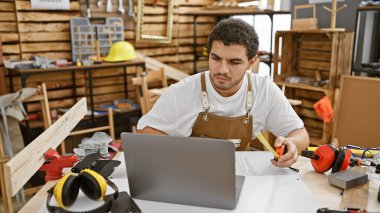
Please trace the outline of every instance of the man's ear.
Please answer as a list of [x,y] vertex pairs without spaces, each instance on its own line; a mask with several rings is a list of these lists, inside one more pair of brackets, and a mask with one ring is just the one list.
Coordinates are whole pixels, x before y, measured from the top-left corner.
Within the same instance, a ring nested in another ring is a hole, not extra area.
[[256,55],[251,59],[249,61],[249,69],[252,69],[253,64],[255,63],[258,58],[258,55]]

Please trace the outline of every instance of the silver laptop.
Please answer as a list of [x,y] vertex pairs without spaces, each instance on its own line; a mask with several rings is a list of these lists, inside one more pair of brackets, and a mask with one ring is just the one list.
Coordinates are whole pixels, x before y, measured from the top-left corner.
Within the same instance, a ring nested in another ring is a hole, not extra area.
[[127,133],[121,133],[123,144],[127,173],[131,196],[139,199],[207,207],[229,209],[233,209],[236,207],[244,181],[244,176],[235,176],[235,148],[233,143],[225,140],[188,137],[179,137],[150,135]]

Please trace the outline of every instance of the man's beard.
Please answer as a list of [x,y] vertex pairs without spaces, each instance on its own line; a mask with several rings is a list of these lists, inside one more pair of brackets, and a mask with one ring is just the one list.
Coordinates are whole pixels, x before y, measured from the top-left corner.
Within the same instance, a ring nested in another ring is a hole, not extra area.
[[[221,74],[217,73],[219,74],[211,74],[211,79],[212,85],[216,88],[220,90],[227,90],[232,88],[240,83],[244,76],[244,75],[239,79],[235,81],[232,81],[232,78],[226,74]],[[217,77],[221,77],[227,80],[227,84],[219,83],[217,79],[214,78]]]

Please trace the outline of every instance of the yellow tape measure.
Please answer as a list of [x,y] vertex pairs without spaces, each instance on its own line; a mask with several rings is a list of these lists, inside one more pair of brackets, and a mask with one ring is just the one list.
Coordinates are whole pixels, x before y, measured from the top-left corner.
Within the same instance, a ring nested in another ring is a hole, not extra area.
[[279,158],[279,156],[276,152],[271,146],[266,139],[262,134],[260,131],[257,136],[257,137],[262,144],[270,151],[274,154],[275,158]]

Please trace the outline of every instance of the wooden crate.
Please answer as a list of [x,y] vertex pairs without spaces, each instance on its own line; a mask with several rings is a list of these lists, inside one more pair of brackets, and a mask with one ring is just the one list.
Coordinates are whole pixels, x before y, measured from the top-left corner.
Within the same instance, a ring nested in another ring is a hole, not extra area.
[[[313,107],[314,103],[326,95],[334,105],[335,88],[339,88],[339,83],[341,76],[350,74],[351,70],[352,51],[354,34],[353,32],[315,31],[277,31],[275,41],[274,64],[274,80],[281,88],[285,88],[285,94],[288,98],[293,99],[301,100],[303,104],[293,107],[304,122],[305,126],[309,133],[311,144],[318,145],[329,143],[333,127],[332,122],[328,123],[324,123],[321,118],[317,115]],[[312,84],[296,83],[290,83],[286,81],[290,76],[308,77],[314,80],[329,81],[323,86],[316,86]],[[279,50],[281,40],[281,53]],[[279,67],[279,61],[281,61],[281,65]]]

